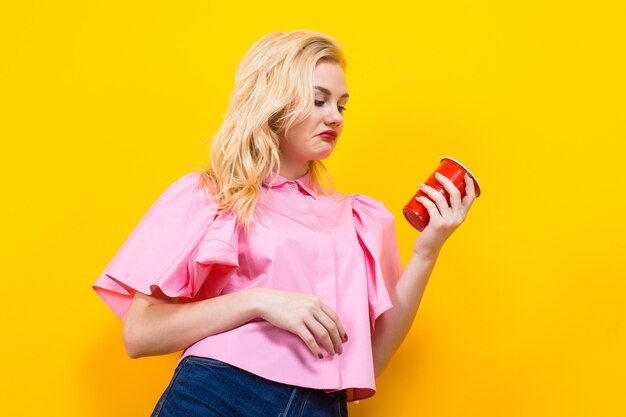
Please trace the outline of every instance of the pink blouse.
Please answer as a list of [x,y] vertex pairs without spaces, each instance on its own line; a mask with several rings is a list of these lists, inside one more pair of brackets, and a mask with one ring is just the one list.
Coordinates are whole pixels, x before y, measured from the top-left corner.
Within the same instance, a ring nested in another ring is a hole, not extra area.
[[229,213],[216,217],[216,200],[207,197],[199,182],[200,174],[192,171],[175,180],[158,198],[139,222],[92,287],[115,314],[123,320],[136,290],[150,295],[157,287],[174,302],[201,300],[253,287],[265,287],[316,295],[338,314],[350,339],[343,345],[343,354],[317,359],[299,337],[258,318],[233,329],[199,340],[184,351],[179,361],[189,355],[215,358],[273,381],[331,391],[348,389],[348,402],[375,395],[375,378],[373,366],[371,338],[377,317],[392,306],[388,291],[394,288],[403,270],[398,250],[393,215],[381,202],[361,194],[341,194],[340,202],[316,193],[310,183],[310,173],[296,180],[289,180],[275,173],[267,177],[262,188],[250,231],[246,234],[235,224],[235,216]]

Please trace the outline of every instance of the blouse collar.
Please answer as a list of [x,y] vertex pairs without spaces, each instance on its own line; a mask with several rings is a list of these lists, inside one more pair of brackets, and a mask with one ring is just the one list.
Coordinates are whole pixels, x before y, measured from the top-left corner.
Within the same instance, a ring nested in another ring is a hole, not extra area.
[[268,186],[271,184],[272,188],[276,188],[284,186],[284,184],[291,184],[296,183],[309,194],[316,199],[317,193],[313,187],[311,181],[311,174],[309,169],[306,174],[299,178],[294,180],[290,180],[286,178],[275,172],[271,172],[263,181],[263,186]]

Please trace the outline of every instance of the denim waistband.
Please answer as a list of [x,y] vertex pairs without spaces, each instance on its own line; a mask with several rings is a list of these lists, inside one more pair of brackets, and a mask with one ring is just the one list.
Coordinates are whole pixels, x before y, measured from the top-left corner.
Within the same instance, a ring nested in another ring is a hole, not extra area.
[[[197,355],[191,355],[183,359],[183,361],[188,360],[199,360],[203,362],[230,368],[239,372],[242,372],[255,377],[260,378],[250,372],[236,367],[225,362],[212,358],[196,356]],[[331,398],[338,398],[343,400],[347,400],[347,389],[344,389],[327,393],[325,389],[320,389],[308,387],[301,386],[297,386],[300,390],[312,392],[318,392],[322,394]],[[290,386],[287,384],[279,383],[284,386]],[[295,385],[291,385],[291,387],[296,387]],[[179,366],[183,364],[181,363]]]
[[235,415],[243,417],[252,417],[276,415],[287,417],[299,417],[309,415],[347,416],[347,389],[327,393],[325,389],[321,389],[291,385],[268,380],[249,372],[218,360],[193,355],[185,358],[179,363],[169,384],[157,403],[151,417],[178,417],[182,415],[209,415],[217,410],[224,415]]

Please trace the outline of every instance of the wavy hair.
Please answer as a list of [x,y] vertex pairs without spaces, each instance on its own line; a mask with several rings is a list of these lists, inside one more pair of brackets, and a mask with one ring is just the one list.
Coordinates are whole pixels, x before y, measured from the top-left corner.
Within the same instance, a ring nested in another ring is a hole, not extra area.
[[[213,137],[209,167],[198,169],[202,179],[201,183],[208,195],[217,200],[219,214],[230,211],[236,214],[238,224],[248,231],[253,218],[263,181],[272,171],[280,172],[279,139],[288,129],[305,119],[311,113],[314,100],[313,86],[313,71],[318,62],[323,61],[338,63],[345,72],[346,62],[342,49],[336,40],[327,35],[310,30],[297,30],[286,32],[272,32],[262,37],[248,50],[236,70],[235,85],[222,126]],[[311,184],[316,191],[330,197],[336,196],[335,187],[329,172],[321,161],[313,160],[309,162]],[[323,183],[324,175],[330,185],[330,190]]]

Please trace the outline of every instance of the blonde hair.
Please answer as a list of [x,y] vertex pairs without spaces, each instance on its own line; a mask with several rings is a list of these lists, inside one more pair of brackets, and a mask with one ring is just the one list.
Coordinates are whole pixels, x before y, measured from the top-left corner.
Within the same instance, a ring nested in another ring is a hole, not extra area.
[[[297,30],[288,32],[272,32],[262,37],[248,50],[236,70],[234,90],[222,126],[214,136],[209,166],[200,170],[202,185],[210,196],[217,201],[219,214],[229,211],[236,213],[238,224],[249,230],[263,181],[272,171],[280,172],[279,139],[288,129],[306,118],[311,111],[314,100],[312,73],[318,62],[323,61],[338,63],[345,72],[346,62],[340,46],[332,37],[310,30]],[[313,160],[309,162],[312,188],[327,196],[335,196],[335,187],[329,172],[321,161]],[[322,182],[325,174],[331,189],[326,189]]]

